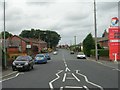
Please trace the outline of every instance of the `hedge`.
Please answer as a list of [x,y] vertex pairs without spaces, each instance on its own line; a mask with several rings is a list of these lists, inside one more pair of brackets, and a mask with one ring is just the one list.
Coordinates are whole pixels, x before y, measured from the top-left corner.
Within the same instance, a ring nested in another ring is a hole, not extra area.
[[[108,57],[109,55],[109,50],[103,49],[98,49],[98,52],[99,56],[103,56]],[[92,49],[91,51],[91,55],[94,56],[95,56],[95,49]]]

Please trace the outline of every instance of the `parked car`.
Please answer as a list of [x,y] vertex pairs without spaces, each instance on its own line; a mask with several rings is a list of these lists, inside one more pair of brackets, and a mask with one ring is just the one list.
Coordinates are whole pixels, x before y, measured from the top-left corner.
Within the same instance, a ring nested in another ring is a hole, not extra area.
[[74,54],[74,51],[70,51],[70,54]]
[[79,52],[77,55],[77,59],[86,59],[86,55],[82,52]]
[[58,53],[59,52],[55,51],[54,50],[53,55],[57,55]]
[[31,56],[19,56],[13,61],[12,65],[12,69],[13,71],[18,70],[18,71],[21,70],[29,70],[33,69],[34,61]]
[[43,63],[47,63],[47,56],[46,58],[45,54],[37,54],[35,57],[34,63],[35,62],[36,63],[40,63],[38,64]]
[[47,59],[47,60],[51,60],[51,58],[49,54],[50,53],[46,53],[45,55]]

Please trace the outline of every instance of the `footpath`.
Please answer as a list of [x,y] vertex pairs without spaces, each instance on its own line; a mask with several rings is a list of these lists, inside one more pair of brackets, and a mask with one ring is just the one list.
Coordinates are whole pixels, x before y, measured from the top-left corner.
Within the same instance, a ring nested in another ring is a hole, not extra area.
[[93,61],[97,63],[101,64],[105,66],[118,69],[119,72],[120,70],[120,61],[114,62],[116,61],[111,61],[107,59],[108,60],[100,59],[96,61],[95,58],[87,57],[87,60]]

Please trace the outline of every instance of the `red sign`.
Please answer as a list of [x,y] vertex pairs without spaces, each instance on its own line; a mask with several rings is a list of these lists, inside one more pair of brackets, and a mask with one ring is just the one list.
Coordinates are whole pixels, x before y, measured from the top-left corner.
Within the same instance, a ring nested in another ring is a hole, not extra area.
[[120,60],[120,27],[116,26],[118,27],[110,27],[109,30],[109,54],[110,60]]

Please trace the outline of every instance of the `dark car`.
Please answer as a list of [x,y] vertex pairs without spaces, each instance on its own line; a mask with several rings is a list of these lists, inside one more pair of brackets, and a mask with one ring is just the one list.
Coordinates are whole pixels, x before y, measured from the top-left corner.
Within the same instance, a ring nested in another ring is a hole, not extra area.
[[39,64],[43,63],[47,63],[47,59],[45,55],[46,54],[37,54],[35,57],[34,61],[37,65],[38,62]]
[[50,53],[46,53],[45,55],[47,59],[47,60],[51,60],[51,58],[49,54]]
[[34,61],[31,56],[19,56],[13,61],[12,66],[13,71],[18,70],[18,71],[21,70],[29,70],[33,69]]

